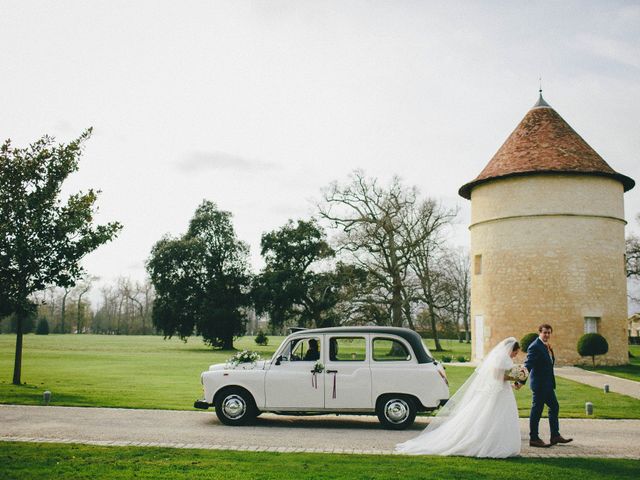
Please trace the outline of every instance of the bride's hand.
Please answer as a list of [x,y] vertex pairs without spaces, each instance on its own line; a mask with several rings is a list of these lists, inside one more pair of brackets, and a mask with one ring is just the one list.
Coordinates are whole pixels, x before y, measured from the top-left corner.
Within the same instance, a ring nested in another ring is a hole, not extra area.
[[516,381],[513,385],[513,387],[515,390],[519,390],[522,386],[523,385],[517,382]]

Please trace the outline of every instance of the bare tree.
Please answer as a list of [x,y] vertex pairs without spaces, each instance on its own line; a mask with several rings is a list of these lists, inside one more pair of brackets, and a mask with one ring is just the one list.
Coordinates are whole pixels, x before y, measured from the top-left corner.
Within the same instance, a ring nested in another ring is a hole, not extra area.
[[127,288],[123,293],[127,295],[129,300],[137,306],[140,320],[141,319],[142,324],[142,333],[143,335],[147,333],[146,323],[150,316],[150,311],[154,296],[153,284],[147,278],[143,283],[136,282],[133,288]]
[[403,326],[403,283],[407,275],[409,256],[401,234],[404,218],[416,201],[416,189],[404,187],[398,177],[394,177],[388,187],[381,186],[375,178],[366,178],[362,171],[357,170],[350,177],[350,182],[345,185],[340,185],[334,181],[324,193],[324,201],[319,207],[321,217],[329,221],[333,227],[341,229],[343,233],[336,238],[338,250],[346,259],[365,271],[376,285],[369,293],[379,292],[377,301],[387,299],[392,325]]
[[465,332],[465,339],[466,343],[470,343],[470,285],[471,281],[470,274],[470,262],[468,252],[459,249],[455,251],[452,251],[446,263],[449,278],[452,288],[451,292],[453,296],[450,310],[457,325],[463,325]]
[[[633,278],[640,279],[640,237],[632,234],[626,238],[626,274],[628,278]],[[635,219],[640,223],[640,213]]]
[[452,302],[451,285],[444,264],[448,253],[445,247],[445,228],[450,225],[458,212],[443,207],[433,199],[427,199],[412,207],[403,218],[401,231],[410,268],[417,278],[420,289],[420,299],[426,306],[435,344],[436,351],[442,350],[437,333],[437,323],[442,310],[450,306]]
[[65,324],[66,308],[66,304],[67,298],[72,289],[73,288],[67,287],[63,287],[63,293],[61,301],[61,305],[60,326],[60,333],[65,333]]
[[83,324],[82,320],[84,312],[84,305],[82,301],[82,297],[92,288],[92,284],[93,280],[97,279],[96,277],[86,276],[77,284],[74,290],[77,295],[76,326],[76,333],[78,334],[82,333]]

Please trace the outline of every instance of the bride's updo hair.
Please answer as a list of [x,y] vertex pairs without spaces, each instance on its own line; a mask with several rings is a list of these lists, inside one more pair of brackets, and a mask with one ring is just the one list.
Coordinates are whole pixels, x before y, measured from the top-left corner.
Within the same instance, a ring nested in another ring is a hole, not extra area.
[[516,352],[520,350],[520,347],[519,342],[515,341],[513,346],[512,348],[512,352]]

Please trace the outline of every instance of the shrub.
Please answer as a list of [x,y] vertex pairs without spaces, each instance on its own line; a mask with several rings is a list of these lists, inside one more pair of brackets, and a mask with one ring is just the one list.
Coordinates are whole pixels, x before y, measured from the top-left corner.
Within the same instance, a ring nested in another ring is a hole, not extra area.
[[49,326],[48,321],[44,318],[40,318],[37,324],[36,331],[35,333],[38,335],[48,335],[49,333]]
[[257,334],[255,339],[255,343],[258,345],[264,346],[268,345],[269,340],[268,338],[262,330],[259,330]]
[[441,361],[444,363],[450,363],[452,361],[452,357],[447,355],[443,356],[442,355]]
[[591,356],[593,365],[595,367],[595,356],[606,354],[608,351],[608,343],[602,335],[595,333],[588,333],[581,336],[577,344],[577,350],[580,356]]
[[520,341],[520,345],[521,351],[526,352],[527,352],[528,348],[533,341],[538,337],[538,333],[528,333],[523,336]]
[[465,357],[463,356],[459,356],[456,358],[457,362],[463,363],[468,361],[469,360]]

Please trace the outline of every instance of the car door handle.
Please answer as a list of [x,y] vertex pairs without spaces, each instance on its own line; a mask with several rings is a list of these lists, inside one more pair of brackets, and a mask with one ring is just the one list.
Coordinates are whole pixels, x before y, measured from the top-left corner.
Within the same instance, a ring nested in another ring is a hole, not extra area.
[[326,370],[326,373],[338,373],[338,370]]

